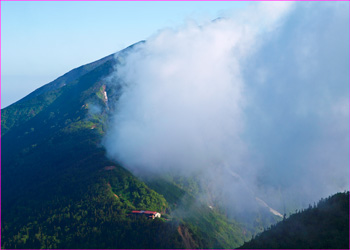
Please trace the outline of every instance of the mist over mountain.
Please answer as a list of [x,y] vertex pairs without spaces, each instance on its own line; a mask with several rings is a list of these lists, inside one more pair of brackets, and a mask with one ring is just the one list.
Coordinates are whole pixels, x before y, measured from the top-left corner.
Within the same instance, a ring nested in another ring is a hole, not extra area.
[[221,18],[201,25],[191,22],[175,29],[167,29],[160,31],[145,42],[133,48],[116,68],[109,80],[109,87],[119,89],[118,106],[113,113],[114,117],[106,134],[104,144],[110,157],[120,162],[129,169],[139,174],[151,172],[155,174],[173,172],[186,176],[200,176],[204,188],[209,184],[212,192],[225,197],[229,210],[236,208],[238,203],[246,209],[251,207],[250,198],[260,197],[283,213],[286,206],[290,208],[303,206],[335,192],[347,190],[349,185],[348,153],[349,149],[348,108],[349,99],[348,16],[346,5],[339,3],[287,3],[262,3],[232,17]]
[[[1,236],[2,248],[111,248],[237,248],[296,209],[302,209],[324,197],[348,189],[349,185],[349,122],[349,22],[348,4],[340,2],[324,3],[262,2],[239,12],[199,24],[190,20],[178,28],[161,30],[149,38],[89,64],[76,68],[1,111]],[[152,219],[132,216],[133,210],[147,210],[160,212],[161,218]],[[336,246],[347,239],[343,237],[328,247]],[[342,215],[339,224],[348,223],[348,217]],[[339,228],[330,226],[330,230],[337,235]]]

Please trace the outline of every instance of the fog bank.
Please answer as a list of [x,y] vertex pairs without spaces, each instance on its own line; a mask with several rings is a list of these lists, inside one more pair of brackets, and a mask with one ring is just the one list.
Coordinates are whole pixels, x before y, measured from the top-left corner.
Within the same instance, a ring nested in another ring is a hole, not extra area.
[[165,29],[152,36],[145,43],[137,44],[128,54],[118,58],[120,62],[109,80],[109,87],[120,91],[104,141],[108,156],[117,161],[127,168],[139,174],[143,172],[161,174],[170,172],[187,176],[195,175],[200,178],[204,189],[210,189],[209,193],[226,198],[225,205],[232,208],[237,202],[251,204],[256,195],[272,206],[281,209],[285,206],[308,203],[335,192],[348,189],[349,183],[349,24],[348,3],[262,2],[251,6],[244,11],[201,24],[190,21],[179,27]]

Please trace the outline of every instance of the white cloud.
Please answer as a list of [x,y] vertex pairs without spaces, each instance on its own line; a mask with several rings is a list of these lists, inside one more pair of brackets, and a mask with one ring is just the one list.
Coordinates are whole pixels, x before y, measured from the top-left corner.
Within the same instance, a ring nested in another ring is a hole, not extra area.
[[[131,170],[160,172],[169,170],[184,174],[203,173],[203,180],[215,183],[213,190],[223,193],[236,199],[243,199],[242,189],[264,196],[264,192],[278,197],[275,187],[304,201],[318,198],[331,192],[335,192],[348,185],[348,127],[348,75],[349,58],[348,47],[349,39],[348,12],[341,7],[320,3],[282,3],[262,3],[230,18],[224,18],[201,25],[191,22],[177,29],[168,29],[158,32],[144,43],[139,45],[124,58],[124,63],[116,68],[110,87],[122,86],[122,93],[118,101],[115,113],[105,140],[108,155]],[[270,199],[271,204],[282,205],[275,199]],[[236,174],[242,177],[240,181],[234,181]],[[298,185],[308,192],[297,190]],[[332,173],[329,183],[327,173]]]

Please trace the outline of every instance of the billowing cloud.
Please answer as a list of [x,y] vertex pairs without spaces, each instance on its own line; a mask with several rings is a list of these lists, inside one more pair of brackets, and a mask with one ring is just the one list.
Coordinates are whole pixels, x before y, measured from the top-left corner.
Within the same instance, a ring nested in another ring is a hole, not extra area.
[[143,43],[137,45],[126,55],[118,59],[123,62],[117,66],[109,84],[109,88],[117,88],[121,90],[104,142],[109,156],[135,172],[165,173],[170,172],[186,175],[199,175],[206,184],[210,183],[213,192],[221,193],[234,203],[238,200],[247,200],[245,193],[261,197],[281,209],[286,198],[308,202],[337,191],[348,189],[349,115],[348,107],[349,79],[349,42],[348,3],[290,3],[280,2],[255,4],[244,12],[199,25],[194,22],[189,22],[179,28],[162,30]]

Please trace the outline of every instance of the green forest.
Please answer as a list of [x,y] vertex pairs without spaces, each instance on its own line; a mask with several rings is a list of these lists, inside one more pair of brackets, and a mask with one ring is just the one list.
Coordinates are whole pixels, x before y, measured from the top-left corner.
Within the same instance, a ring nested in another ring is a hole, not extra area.
[[244,244],[240,249],[316,249],[349,249],[349,192],[335,194],[325,199],[321,199],[317,204],[311,205],[306,209],[300,210],[286,218],[256,236],[250,241]]

